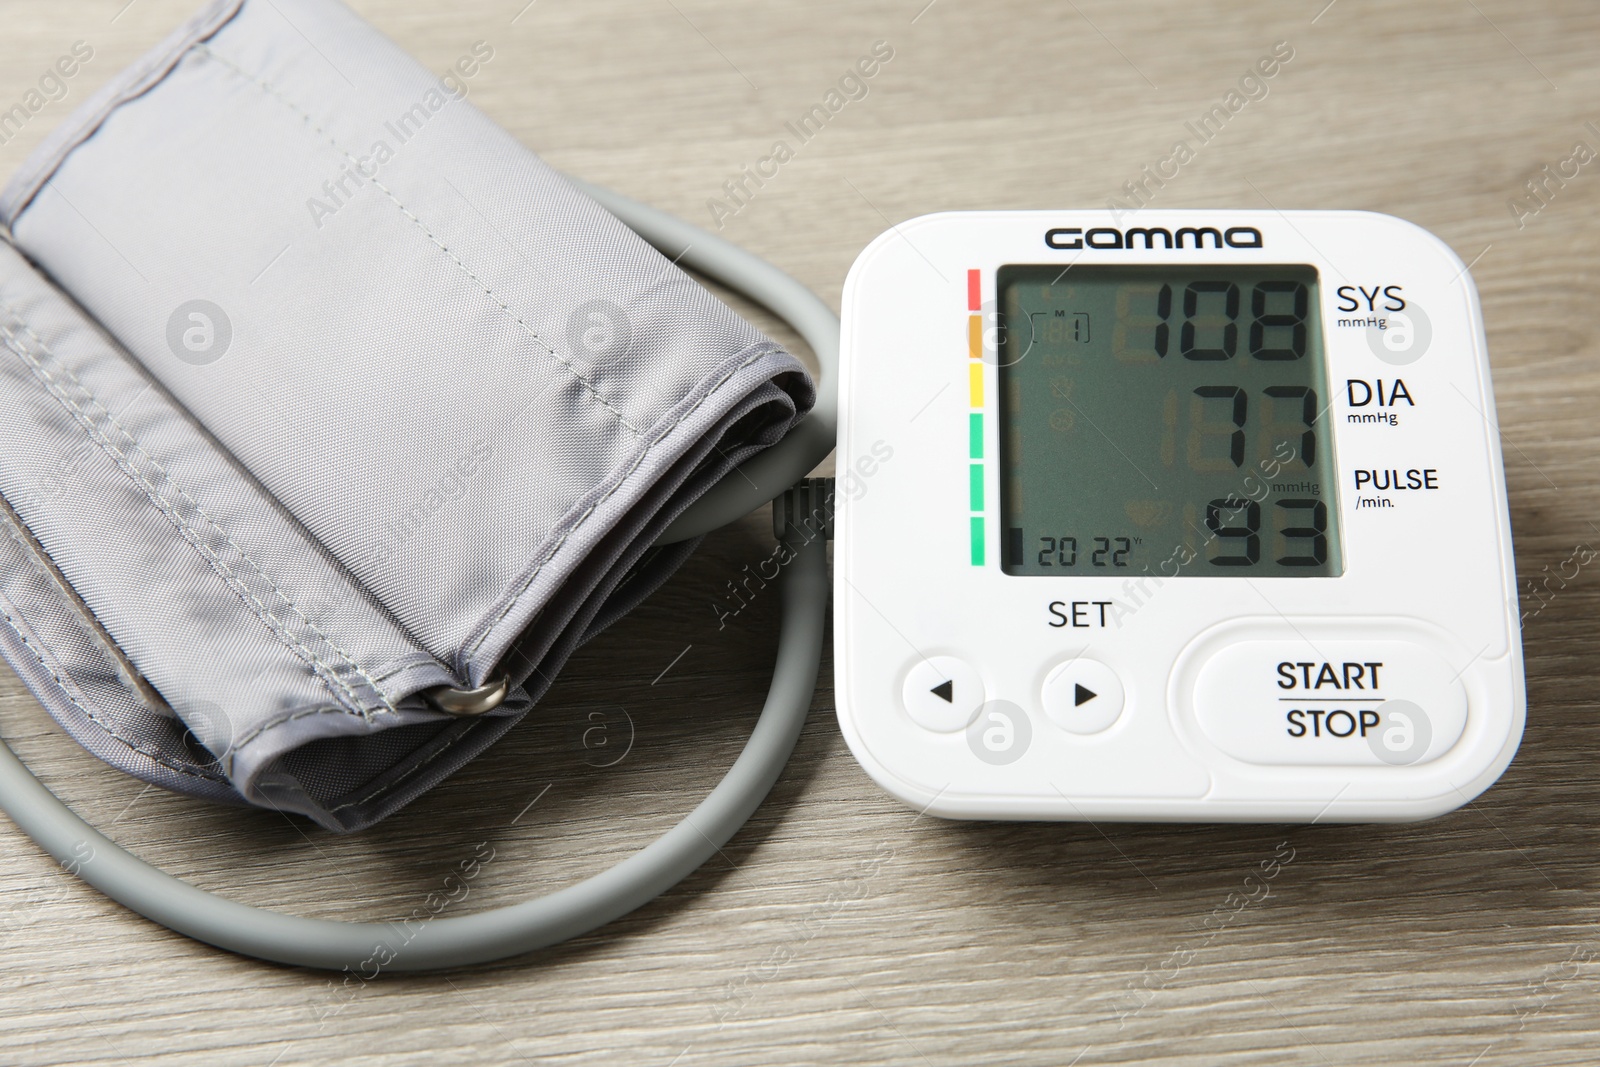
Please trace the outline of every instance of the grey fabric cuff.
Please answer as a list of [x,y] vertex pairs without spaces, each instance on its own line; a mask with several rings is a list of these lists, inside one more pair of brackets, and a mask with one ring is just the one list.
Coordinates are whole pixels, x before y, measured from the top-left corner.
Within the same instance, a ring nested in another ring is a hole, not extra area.
[[[300,812],[335,830],[369,826],[451,773],[525,715],[571,651],[658,586],[693,546],[648,547],[674,516],[736,465],[780,439],[815,400],[805,369],[475,110],[463,97],[494,49],[478,41],[444,80],[427,72],[341,5],[320,0],[225,0],[213,4],[81,108],[1,193],[0,343],[0,650],[70,734],[109,763],[169,789]],[[418,695],[436,685],[476,686],[504,673],[518,687],[500,710],[477,721],[444,717]]]

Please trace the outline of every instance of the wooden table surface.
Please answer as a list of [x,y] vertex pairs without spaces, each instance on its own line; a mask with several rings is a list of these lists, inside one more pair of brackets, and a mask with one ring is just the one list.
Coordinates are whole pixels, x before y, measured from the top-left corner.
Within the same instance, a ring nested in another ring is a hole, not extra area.
[[[1588,165],[1520,220],[1510,206],[1538,170],[1600,143],[1600,7],[1501,0],[1120,3],[1109,2],[607,0],[357,0],[355,7],[434,70],[484,39],[496,49],[472,99],[554,165],[706,224],[723,189],[881,40],[894,56],[847,107],[723,225],[726,236],[770,258],[836,304],[852,258],[889,223],[943,208],[1101,207],[1282,41],[1294,57],[1155,199],[1161,206],[1373,209],[1414,219],[1474,264],[1492,355],[1524,608],[1529,716],[1521,751],[1501,782],[1459,812],[1420,825],[1300,827],[953,823],[916,815],[876,789],[847,753],[834,720],[829,662],[793,763],[750,825],[713,861],[669,894],[595,935],[521,960],[460,972],[350,982],[224,955],[149,925],[76,882],[1,819],[0,1063],[743,1064],[755,1063],[1590,1064],[1600,1061],[1600,727],[1596,723],[1599,575],[1566,562],[1600,542],[1597,216],[1600,167]],[[209,890],[311,916],[403,917],[474,851],[493,849],[461,912],[517,900],[598,871],[680,819],[730,764],[755,718],[774,651],[777,599],[763,597],[722,630],[711,602],[726,580],[768,552],[763,516],[718,533],[656,598],[574,658],[539,713],[485,757],[376,830],[349,837],[162,794],[111,772],[66,739],[8,671],[0,681],[0,732],[68,803],[141,855]],[[95,52],[67,92],[0,148],[0,172],[10,172],[72,105],[188,15],[191,0],[0,0],[0,109],[21,98],[76,40]],[[635,724],[627,758],[603,768],[574,739],[592,711]],[[1282,860],[1270,893],[1213,936],[1203,923],[1263,860]]]

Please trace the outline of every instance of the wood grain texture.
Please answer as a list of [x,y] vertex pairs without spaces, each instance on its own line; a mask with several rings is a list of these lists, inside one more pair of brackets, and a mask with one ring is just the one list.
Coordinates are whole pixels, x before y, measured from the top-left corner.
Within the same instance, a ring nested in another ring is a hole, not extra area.
[[[771,798],[721,856],[664,898],[595,935],[524,960],[457,973],[332,985],[325,975],[238,960],[154,928],[76,883],[3,820],[0,889],[11,932],[0,948],[0,1061],[13,1064],[744,1064],[748,1063],[1589,1064],[1600,1058],[1600,727],[1596,721],[1599,578],[1591,567],[1541,601],[1524,597],[1530,721],[1520,754],[1501,782],[1462,811],[1422,825],[1394,827],[1116,826],[946,823],[909,812],[877,790],[848,756],[833,720],[828,663],[799,752]],[[1597,226],[1600,174],[1591,164],[1520,229],[1506,204],[1536,169],[1600,138],[1599,10],[1593,4],[1500,0],[1118,3],[847,2],[486,0],[357,0],[355,7],[430,67],[441,70],[480,38],[497,49],[472,97],[554,165],[706,224],[710,200],[881,38],[894,60],[723,229],[836,302],[855,253],[890,223],[940,208],[1101,206],[1279,40],[1292,43],[1295,59],[1155,199],[1161,206],[1376,209],[1416,220],[1475,263],[1493,359],[1519,568],[1526,587],[1600,535]],[[725,581],[767,552],[763,518],[717,533],[666,590],[575,658],[537,715],[493,752],[377,830],[347,838],[148,791],[104,768],[63,736],[8,672],[0,682],[0,730],[70,804],[141,855],[209,890],[314,916],[404,917],[484,840],[496,855],[459,909],[488,907],[570,883],[648,841],[694,805],[737,754],[764,692],[776,628],[776,597],[760,598],[722,630],[710,602]],[[97,51],[70,91],[0,149],[0,172],[10,172],[72,104],[187,17],[191,0],[0,0],[0,107],[20,98],[76,39]],[[598,707],[624,707],[637,728],[628,757],[611,769],[587,766],[573,731]],[[1202,924],[1264,860],[1290,853],[1267,897],[1212,936]]]

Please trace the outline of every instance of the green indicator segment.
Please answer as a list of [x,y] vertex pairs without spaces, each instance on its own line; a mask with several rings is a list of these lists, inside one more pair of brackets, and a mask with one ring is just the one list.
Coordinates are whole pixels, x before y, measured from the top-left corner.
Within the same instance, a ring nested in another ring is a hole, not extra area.
[[982,512],[984,508],[984,487],[983,464],[975,463],[970,465],[970,510],[974,512]]
[[975,566],[983,566],[985,561],[984,520],[982,516],[972,516],[971,521],[971,563]]
[[981,412],[974,412],[969,417],[969,444],[970,458],[980,461],[983,457],[983,417]]

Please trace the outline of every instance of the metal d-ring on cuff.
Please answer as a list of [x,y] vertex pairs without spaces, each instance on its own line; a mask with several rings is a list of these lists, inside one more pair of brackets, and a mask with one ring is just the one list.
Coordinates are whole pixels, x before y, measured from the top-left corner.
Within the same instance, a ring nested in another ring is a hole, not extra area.
[[463,717],[473,717],[485,714],[496,709],[505,701],[510,691],[509,677],[502,676],[479,687],[467,689],[440,687],[427,691],[424,695],[438,710],[447,714]]

